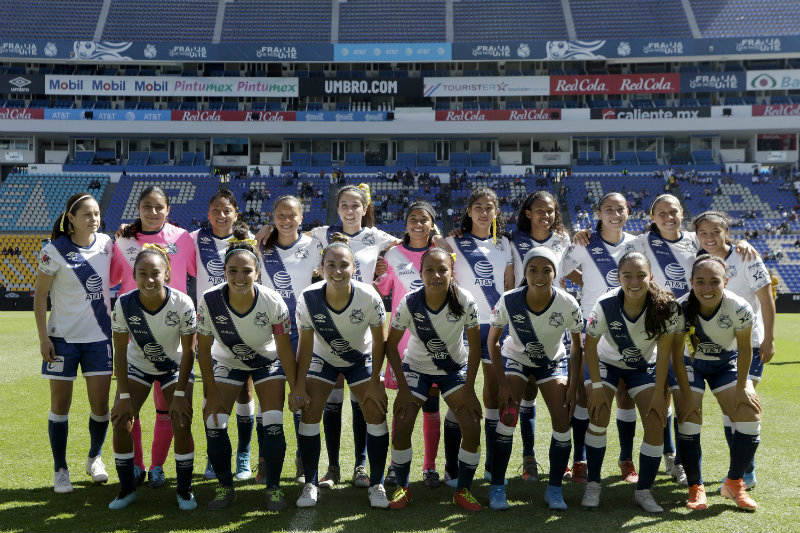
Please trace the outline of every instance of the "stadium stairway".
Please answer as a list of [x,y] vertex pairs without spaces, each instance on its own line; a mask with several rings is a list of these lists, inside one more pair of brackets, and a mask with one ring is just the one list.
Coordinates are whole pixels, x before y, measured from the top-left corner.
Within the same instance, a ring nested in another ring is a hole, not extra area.
[[[0,283],[9,291],[31,291],[35,286],[37,267],[43,240],[48,239],[50,235],[40,234],[5,234],[0,237]],[[9,248],[13,250],[19,248],[19,255],[3,253]]]

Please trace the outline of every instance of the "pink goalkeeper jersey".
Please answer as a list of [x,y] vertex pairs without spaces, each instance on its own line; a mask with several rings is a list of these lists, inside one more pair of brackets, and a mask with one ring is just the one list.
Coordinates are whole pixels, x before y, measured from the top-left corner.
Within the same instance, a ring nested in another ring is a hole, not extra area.
[[197,276],[194,240],[186,230],[167,223],[157,232],[140,232],[136,238],[118,238],[114,245],[114,252],[125,259],[121,261],[112,263],[112,279],[117,279],[121,276],[122,281],[119,294],[123,294],[137,288],[134,278],[133,265],[136,257],[145,243],[154,243],[163,246],[169,253],[171,270],[169,286],[187,294],[187,275]]

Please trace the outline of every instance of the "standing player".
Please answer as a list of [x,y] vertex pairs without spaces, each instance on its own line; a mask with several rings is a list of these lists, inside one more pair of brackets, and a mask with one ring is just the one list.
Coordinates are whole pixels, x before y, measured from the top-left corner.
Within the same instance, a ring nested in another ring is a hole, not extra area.
[[694,510],[707,509],[707,501],[701,473],[700,433],[702,422],[702,401],[706,381],[735,428],[731,445],[731,460],[727,478],[721,488],[722,495],[735,501],[738,507],[752,512],[758,505],[747,493],[743,476],[751,463],[759,441],[761,405],[748,377],[752,352],[750,338],[754,319],[751,306],[746,300],[725,289],[726,281],[726,264],[721,258],[704,254],[695,261],[691,271],[692,291],[680,300],[688,341],[688,356],[683,355],[683,342],[679,341],[681,350],[673,352],[673,367],[680,392],[678,410],[680,418],[678,444],[690,487],[687,507]]
[[[105,483],[108,479],[101,453],[108,426],[108,399],[113,365],[110,339],[111,333],[109,287],[118,281],[110,276],[113,244],[108,236],[97,232],[100,226],[100,210],[97,202],[88,192],[71,195],[67,201],[65,210],[55,222],[49,243],[43,249],[39,262],[34,299],[34,310],[42,359],[42,376],[50,380],[50,412],[48,418],[48,429],[54,462],[54,491],[59,494],[73,491],[66,459],[68,420],[74,382],[79,364],[86,381],[90,410],[89,426],[90,442],[86,471],[94,483]],[[49,293],[52,312],[47,320],[47,299]]]
[[[421,259],[421,272],[423,287],[406,293],[392,318],[392,326],[387,343],[387,357],[397,376],[398,390],[393,409],[395,429],[393,437],[392,459],[395,466],[399,485],[390,505],[394,510],[406,507],[411,499],[408,485],[412,457],[411,436],[419,409],[428,398],[431,387],[436,384],[457,419],[464,436],[458,454],[458,475],[453,503],[469,511],[479,511],[482,507],[470,492],[471,485],[480,457],[480,429],[481,407],[474,390],[474,384],[480,360],[480,333],[476,303],[470,292],[458,287],[453,277],[453,259],[450,253],[440,248],[430,248]],[[401,363],[398,346],[406,330],[411,332],[404,359]],[[465,333],[469,343],[469,350],[463,345]]]
[[639,458],[640,470],[633,501],[649,513],[659,513],[664,511],[655,501],[650,490],[657,473],[663,451],[663,431],[666,420],[666,384],[674,334],[678,326],[679,312],[672,295],[657,285],[653,280],[649,263],[645,256],[637,251],[623,255],[618,264],[620,288],[600,297],[593,310],[587,327],[584,349],[589,378],[586,383],[590,417],[586,440],[588,464],[588,481],[582,501],[583,507],[598,508],[600,501],[602,464],[606,448],[606,430],[610,417],[611,403],[620,380],[624,379],[640,413],[644,428],[644,435]]
[[[435,224],[436,215],[432,206],[426,201],[416,201],[409,206],[406,216],[406,232],[402,240],[402,244],[391,248],[385,253],[386,273],[375,282],[375,286],[383,296],[391,296],[393,317],[404,295],[422,285],[420,273],[421,259],[424,253],[434,245],[434,240],[438,235]],[[422,406],[423,416],[424,459],[423,464],[423,482],[430,488],[435,488],[441,485],[435,463],[440,439],[440,420],[439,389],[434,385]],[[385,387],[397,390],[397,383],[391,368],[388,364],[384,376]],[[397,350],[402,359],[410,336],[410,329],[400,339]],[[386,487],[396,484],[396,478],[391,464],[385,480]]]
[[[729,225],[727,216],[722,213],[710,211],[697,216],[693,222],[701,248],[706,252],[724,260],[727,266],[727,290],[745,299],[753,308],[752,349],[752,360],[748,376],[755,387],[761,378],[764,364],[769,363],[775,352],[774,344],[775,302],[772,296],[769,273],[760,257],[745,260],[739,253],[733,253],[733,245],[729,242],[728,229]],[[727,442],[732,446],[734,429],[728,413],[722,415]],[[755,466],[753,462],[745,471],[744,479],[748,489],[756,486]]]
[[[122,277],[120,295],[136,288],[133,270],[135,260],[144,243],[158,244],[167,250],[170,257],[171,271],[170,287],[187,294],[187,275],[196,276],[195,248],[193,240],[187,231],[167,222],[170,209],[170,201],[168,196],[160,187],[150,186],[142,191],[137,201],[138,218],[130,225],[121,230],[121,235],[114,244],[115,253],[126,259],[115,264],[120,266],[112,269],[112,277]],[[154,488],[163,486],[165,479],[163,465],[166,460],[172,440],[172,429],[167,405],[161,392],[160,384],[156,382],[153,387],[153,398],[156,410],[156,417],[151,454],[151,464],[148,474],[150,486]],[[137,417],[133,427],[134,451],[134,467],[137,483],[141,483],[145,476],[141,439],[140,419]]]
[[[570,243],[569,236],[561,220],[560,206],[555,198],[549,192],[541,190],[529,194],[521,204],[517,216],[517,228],[512,234],[511,241],[515,275],[515,287],[519,286],[526,280],[522,261],[528,251],[539,246],[543,246],[553,251],[558,266]],[[535,382],[529,382],[522,397],[519,407],[519,418],[522,441],[523,469],[522,476],[524,480],[538,481],[538,471],[534,447],[537,388]],[[564,338],[566,349],[569,349],[570,336],[565,333]]]
[[368,496],[371,507],[387,508],[389,504],[382,481],[389,441],[388,428],[385,416],[387,399],[380,377],[384,359],[384,336],[385,314],[382,300],[372,286],[352,279],[355,268],[354,253],[338,234],[322,253],[322,267],[325,279],[305,289],[297,304],[297,316],[300,332],[298,377],[295,388],[297,396],[292,398],[292,409],[303,408],[302,421],[299,428],[299,445],[306,482],[297,502],[298,507],[308,507],[316,505],[318,498],[317,474],[320,449],[319,423],[327,400],[340,374],[344,375],[352,393],[363,407],[367,426],[366,446],[370,464]]
[[191,433],[192,413],[192,392],[196,317],[193,303],[188,295],[166,287],[170,274],[170,263],[166,250],[156,245],[146,244],[135,260],[134,273],[138,289],[122,295],[115,303],[112,324],[117,382],[117,395],[111,416],[114,432],[114,455],[120,483],[120,493],[109,505],[109,509],[116,510],[125,508],[136,500],[133,443],[130,433],[132,425],[154,382],[160,382],[165,399],[170,407],[170,417],[175,438],[175,452],[178,506],[182,510],[193,510],[198,506],[191,490],[191,482],[194,458],[194,445]]
[[[503,235],[504,223],[496,193],[491,189],[482,187],[474,189],[468,200],[461,224],[461,237],[451,236],[447,238],[447,244],[456,255],[455,266],[455,275],[458,285],[469,291],[476,300],[481,336],[481,356],[484,379],[483,396],[486,457],[484,479],[491,480],[492,453],[496,436],[495,431],[499,417],[497,406],[497,379],[488,350],[487,341],[490,325],[491,314],[502,293],[514,287],[514,269],[510,241]],[[457,478],[455,471],[454,444],[459,434],[452,430],[457,418],[450,410],[445,419],[445,439],[446,469],[452,485]]]
[[[508,510],[504,479],[512,449],[513,435],[524,392],[531,380],[541,391],[551,416],[552,424],[549,483],[544,498],[551,510],[566,510],[561,484],[563,474],[568,464],[571,447],[569,428],[570,415],[581,380],[581,336],[583,320],[577,301],[565,291],[551,286],[557,277],[557,256],[548,248],[541,246],[532,248],[526,254],[522,263],[525,273],[526,285],[503,294],[494,310],[488,340],[489,348],[495,368],[503,368],[505,372],[498,372],[501,418],[498,424],[489,500],[491,509]],[[567,330],[571,336],[571,354],[567,355],[562,338]],[[506,325],[510,329],[501,351],[499,340]]]
[[233,241],[229,245],[223,262],[226,282],[207,291],[198,298],[198,358],[203,378],[207,402],[204,411],[209,457],[220,484],[215,499],[208,503],[209,509],[216,510],[228,507],[235,497],[230,466],[231,446],[227,431],[228,416],[248,377],[252,378],[262,411],[263,432],[261,450],[266,466],[267,510],[280,511],[286,507],[285,496],[279,485],[286,445],[283,429],[283,409],[286,381],[291,389],[295,382],[296,365],[289,340],[290,320],[288,309],[282,298],[272,290],[256,283],[260,270],[260,260],[256,253],[255,241]]

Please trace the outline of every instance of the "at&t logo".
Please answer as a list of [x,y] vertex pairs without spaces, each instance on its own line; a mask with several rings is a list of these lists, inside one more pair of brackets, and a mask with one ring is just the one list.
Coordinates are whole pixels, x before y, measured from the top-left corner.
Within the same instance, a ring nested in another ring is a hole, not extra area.
[[493,286],[494,284],[492,264],[486,260],[481,260],[476,263],[474,269],[476,276],[474,284],[481,286]]

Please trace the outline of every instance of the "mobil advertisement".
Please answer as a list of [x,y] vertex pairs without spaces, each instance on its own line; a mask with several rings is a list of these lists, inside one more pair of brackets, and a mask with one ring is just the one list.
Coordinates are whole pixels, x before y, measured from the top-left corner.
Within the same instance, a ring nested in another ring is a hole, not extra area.
[[422,80],[418,78],[384,79],[330,79],[304,78],[300,80],[299,91],[300,97],[334,96],[338,95],[347,96],[396,96],[417,98],[422,92]]
[[661,74],[637,74],[549,76],[550,95],[581,95],[632,94],[652,94],[675,93],[680,92],[681,86],[680,73],[663,73]]
[[482,76],[478,77],[424,77],[424,97],[518,96],[545,96],[549,94],[550,88],[550,78],[546,76]]
[[790,90],[796,90],[800,89],[800,70],[758,70],[754,71],[747,71],[746,76],[746,90],[751,91],[767,91]]
[[167,76],[149,76],[145,77],[58,75],[46,75],[45,80],[45,93],[49,95],[135,96],[212,97],[298,97],[298,78],[290,77],[257,78],[211,77],[196,78]]
[[594,120],[650,120],[673,119],[692,119],[707,118],[711,116],[711,107],[670,107],[672,108],[652,109],[628,108],[616,108],[590,109],[590,117]]
[[471,122],[476,121],[529,121],[552,120],[561,120],[561,109],[520,109],[518,110],[442,110],[436,111],[436,121],[467,121]]
[[752,105],[752,116],[763,117],[774,117],[791,116],[795,117],[800,116],[800,104],[773,104],[769,105]]

